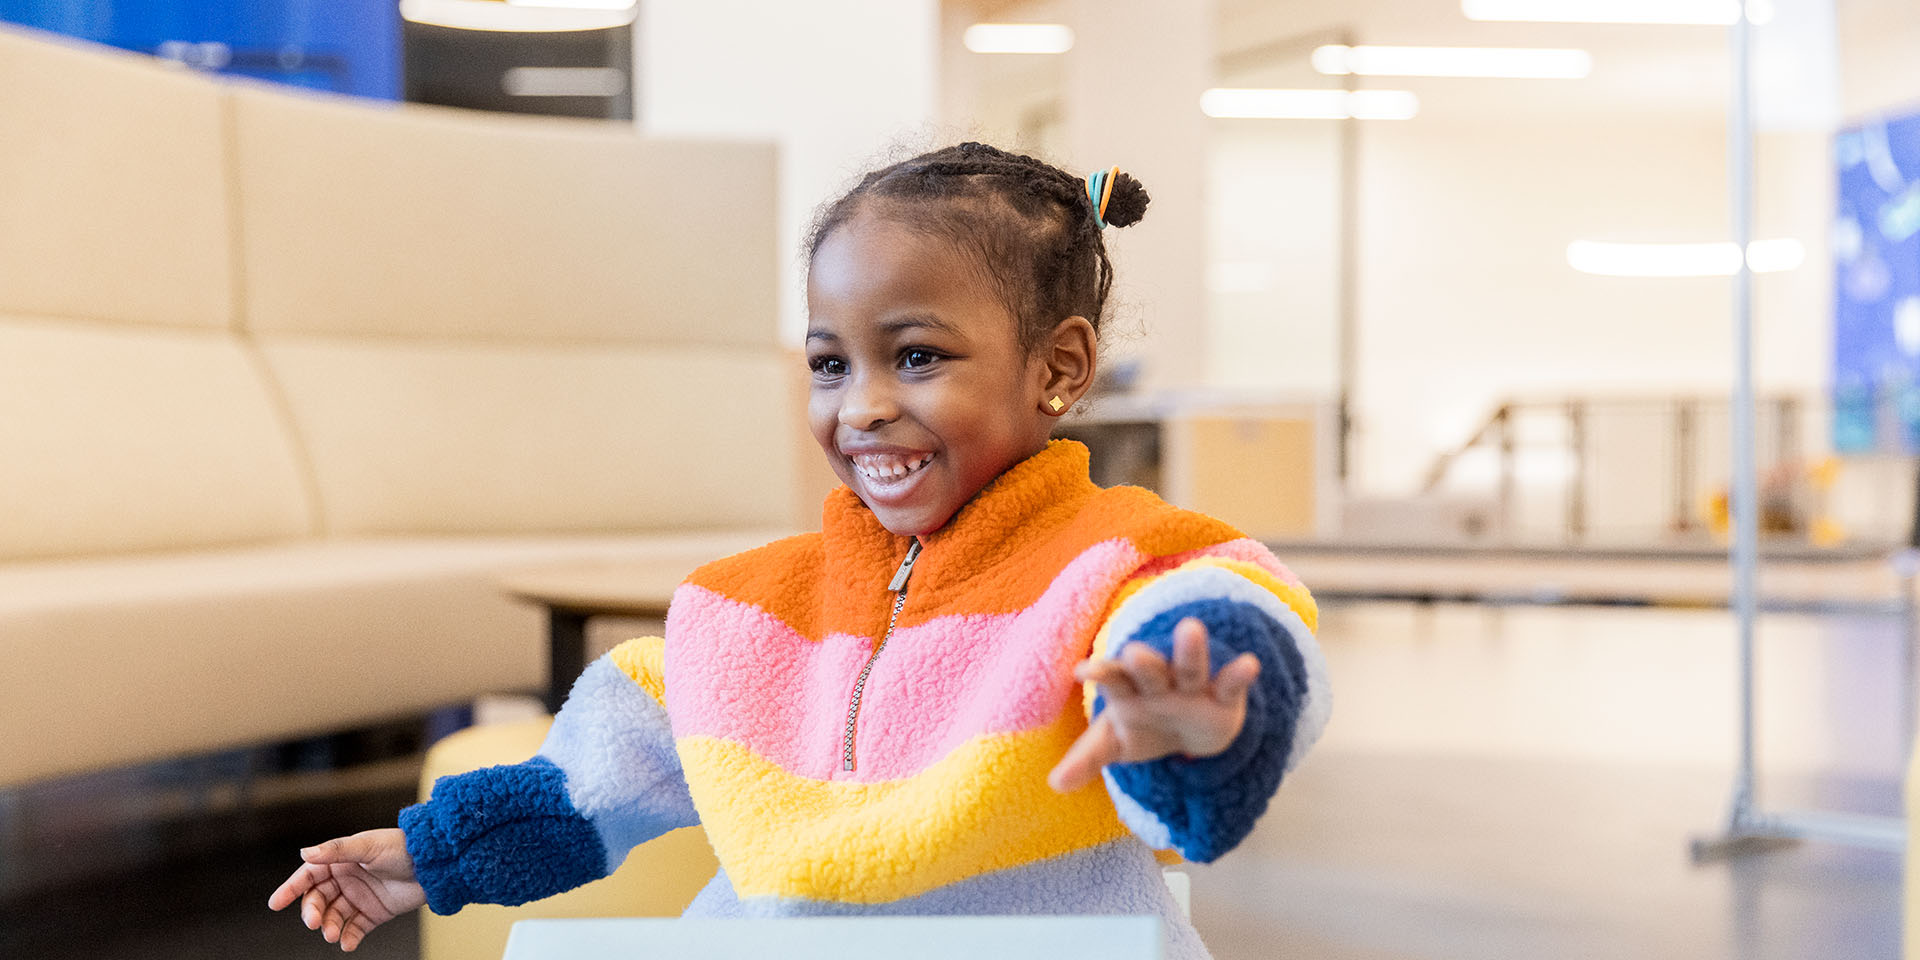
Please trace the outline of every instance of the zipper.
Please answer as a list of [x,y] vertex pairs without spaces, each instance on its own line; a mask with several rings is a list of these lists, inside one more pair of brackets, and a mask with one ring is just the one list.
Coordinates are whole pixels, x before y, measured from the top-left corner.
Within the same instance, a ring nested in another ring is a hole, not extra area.
[[866,661],[856,680],[848,712],[842,750],[842,770],[851,772],[855,768],[854,747],[857,722],[863,691],[873,665],[890,638],[907,595],[908,582],[915,562],[922,549],[920,541],[914,537],[910,542],[906,555],[888,585],[888,590],[896,594],[885,632]]

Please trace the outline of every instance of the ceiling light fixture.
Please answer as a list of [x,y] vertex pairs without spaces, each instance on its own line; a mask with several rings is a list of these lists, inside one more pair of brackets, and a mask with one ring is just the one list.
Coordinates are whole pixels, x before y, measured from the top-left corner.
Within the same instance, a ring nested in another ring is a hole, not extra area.
[[628,10],[637,6],[637,0],[504,0],[511,6],[596,10]]
[[[1479,21],[1507,21],[1703,25],[1729,26],[1737,21],[1741,10],[1740,0],[1462,0],[1462,10],[1467,18]],[[1773,0],[1746,0],[1747,19],[1756,24],[1764,24],[1772,20]]]
[[1200,103],[1202,111],[1209,117],[1235,119],[1311,119],[1330,120],[1361,119],[1406,120],[1418,115],[1419,99],[1409,91],[1377,90],[1214,88],[1203,92]]
[[635,6],[629,3],[621,7],[589,7],[579,4],[564,7],[481,0],[400,0],[399,9],[402,18],[410,22],[460,29],[514,32],[559,32],[609,29],[626,26],[634,22],[637,16]]
[[[1582,272],[1597,275],[1623,277],[1727,277],[1739,272],[1740,258],[1737,245],[1731,242],[1689,243],[1615,243],[1591,241],[1576,241],[1568,245],[1566,257],[1569,265]],[[1750,242],[1746,261],[1754,273],[1770,273],[1790,271],[1800,266],[1805,260],[1804,246],[1793,237]]]
[[978,23],[967,28],[963,35],[963,43],[971,52],[987,54],[1059,54],[1067,52],[1074,46],[1073,31],[1065,25],[1042,23]]
[[1440,47],[1367,45],[1325,45],[1314,50],[1310,62],[1319,73],[1330,75],[1540,79],[1581,79],[1592,73],[1592,55],[1581,49],[1556,49]]

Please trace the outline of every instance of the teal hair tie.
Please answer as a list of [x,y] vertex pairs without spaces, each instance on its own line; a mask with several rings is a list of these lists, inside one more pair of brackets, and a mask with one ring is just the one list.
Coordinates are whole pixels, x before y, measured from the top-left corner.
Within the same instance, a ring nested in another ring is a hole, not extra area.
[[1107,225],[1102,216],[1101,205],[1101,198],[1104,191],[1104,186],[1109,171],[1101,170],[1088,175],[1086,181],[1089,204],[1098,227],[1104,229]]

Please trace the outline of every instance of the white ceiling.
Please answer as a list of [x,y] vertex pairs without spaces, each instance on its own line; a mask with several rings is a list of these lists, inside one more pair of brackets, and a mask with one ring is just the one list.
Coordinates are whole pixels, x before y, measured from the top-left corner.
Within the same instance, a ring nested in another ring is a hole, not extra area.
[[[1722,27],[1473,22],[1462,16],[1458,0],[1216,0],[1222,86],[1333,86],[1339,81],[1314,74],[1304,60],[1314,46],[1349,36],[1353,42],[1443,46],[1574,47],[1594,54],[1593,75],[1583,80],[1481,80],[1378,78],[1361,80],[1362,87],[1411,89],[1422,98],[1422,116],[1466,120],[1481,116],[1574,122],[1630,114],[1641,122],[1700,122],[1725,115],[1730,84],[1729,28]],[[1886,17],[1920,19],[1910,0],[1777,0],[1775,22],[1757,30],[1756,81],[1763,115],[1815,117],[1814,126],[1833,123],[1837,98],[1830,9],[1838,1],[1855,17],[1870,6]],[[1060,0],[948,0],[969,7],[979,19],[1058,20],[1067,16]],[[1032,65],[996,65],[993,72],[1024,71],[1035,82],[1048,75]]]

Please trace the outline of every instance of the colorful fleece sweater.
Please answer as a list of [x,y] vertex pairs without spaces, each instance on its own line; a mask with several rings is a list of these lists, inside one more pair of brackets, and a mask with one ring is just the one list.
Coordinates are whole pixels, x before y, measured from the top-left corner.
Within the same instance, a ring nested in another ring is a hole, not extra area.
[[[1208,862],[1239,843],[1328,719],[1329,695],[1311,597],[1265,548],[1214,519],[1171,507],[1140,488],[1100,489],[1089,481],[1086,448],[1059,440],[994,481],[940,530],[924,537],[901,590],[894,590],[911,541],[888,533],[845,487],[826,501],[822,532],[784,540],[700,568],[674,594],[664,639],[632,640],[589,666],[575,685],[539,755],[526,763],[440,779],[429,801],[401,813],[408,848],[434,911],[448,914],[468,902],[519,903],[553,894],[610,873],[635,845],[674,828],[702,823],[722,868],[687,915],[1151,913],[1166,921],[1171,957],[1205,957],[1204,948],[1168,897],[1152,847]],[[1108,766],[1102,783],[1063,796],[1045,778],[1103,703],[1071,675],[1075,662],[1138,641],[1170,655],[1173,625],[1189,615],[1206,622],[1215,667],[1248,650],[1262,661],[1241,735],[1220,756]]]

